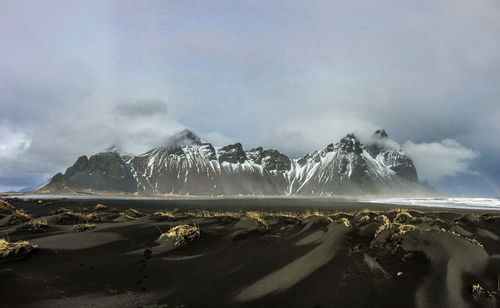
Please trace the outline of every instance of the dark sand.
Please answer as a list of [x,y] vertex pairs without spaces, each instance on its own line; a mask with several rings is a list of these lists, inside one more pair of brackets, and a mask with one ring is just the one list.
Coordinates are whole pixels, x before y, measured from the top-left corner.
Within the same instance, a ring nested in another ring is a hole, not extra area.
[[[20,199],[6,199],[10,204],[49,224],[47,231],[33,232],[26,229],[26,223],[10,225],[7,218],[0,218],[0,237],[12,242],[23,240],[38,245],[38,249],[17,260],[0,260],[0,292],[2,307],[305,307],[497,307],[500,300],[497,283],[500,268],[500,214],[494,213],[407,207],[407,211],[394,211],[396,205],[352,202],[327,199],[192,199],[180,200],[50,199],[24,201]],[[159,238],[161,233],[181,224],[196,225],[200,230],[200,236],[177,247],[170,238]],[[72,225],[87,221],[96,227],[83,232],[75,232]],[[83,216],[55,213],[61,206]],[[174,217],[152,215],[159,210],[168,210]],[[107,205],[107,209],[93,210],[98,203]],[[473,284],[481,286],[473,292]]]

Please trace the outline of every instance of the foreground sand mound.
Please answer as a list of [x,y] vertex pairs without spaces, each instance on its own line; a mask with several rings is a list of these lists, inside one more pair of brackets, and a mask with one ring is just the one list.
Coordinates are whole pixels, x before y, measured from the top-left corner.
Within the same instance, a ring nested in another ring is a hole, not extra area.
[[68,211],[61,214],[56,218],[55,223],[58,224],[69,225],[73,224],[74,225],[78,224],[91,223],[96,223],[101,222],[101,218],[98,214],[92,213],[81,213],[69,211]]
[[[432,264],[434,271],[424,279],[424,282],[417,291],[415,299],[417,307],[429,307],[438,303],[442,307],[466,307],[467,305],[462,296],[462,291],[463,287],[462,277],[467,274],[477,274],[483,272],[487,264],[489,257],[484,248],[470,241],[456,236],[451,233],[436,230],[432,230],[428,232],[416,231],[409,232],[402,238],[401,247],[406,251],[423,251]],[[436,281],[445,281],[444,289],[440,296],[436,298]]]
[[0,262],[4,262],[13,260],[21,258],[25,256],[37,248],[37,246],[30,243],[26,241],[10,242],[0,238]]
[[6,216],[6,215],[10,215],[14,213],[16,209],[15,207],[6,201],[2,199],[0,199],[0,218],[2,218]]
[[19,224],[24,223],[31,220],[33,218],[28,214],[23,210],[19,210],[8,202],[4,200],[0,199],[0,226],[7,225],[15,225]]
[[38,219],[36,220],[34,220],[30,221],[24,225],[24,229],[34,233],[39,233],[48,231],[50,228],[47,221],[46,220]]
[[198,240],[200,237],[200,230],[197,226],[183,225],[179,225],[172,228],[167,232],[161,234],[157,241],[159,243],[168,245],[172,244],[176,247],[184,246],[191,242]]
[[[500,215],[467,215],[446,211],[420,212],[407,209],[375,208],[332,209],[325,207],[319,210],[304,207],[261,210],[255,207],[220,209],[157,207],[142,213],[129,208],[147,209],[138,200],[108,201],[109,208],[116,206],[116,210],[96,208],[97,200],[71,202],[58,199],[55,209],[64,205],[56,214],[48,208],[33,207],[34,220],[14,226],[5,223],[0,228],[0,238],[9,236],[13,243],[3,241],[5,256],[24,256],[38,246],[42,251],[23,261],[10,263],[8,268],[0,268],[0,284],[5,293],[23,299],[22,305],[4,300],[5,306],[14,307],[51,300],[61,304],[61,293],[68,297],[67,306],[81,306],[81,297],[96,292],[108,296],[117,296],[131,290],[130,308],[139,306],[133,297],[139,294],[153,294],[158,298],[146,304],[164,304],[170,307],[401,307],[494,307],[500,298],[497,288],[497,275],[500,271]],[[4,221],[9,221],[18,208],[31,208],[11,199],[10,203],[1,202],[0,207]],[[95,299],[94,306],[107,306],[103,299]]]
[[96,227],[96,225],[95,224],[85,223],[83,224],[76,224],[73,229],[77,232],[83,232],[89,230],[95,229]]
[[95,211],[100,211],[107,210],[108,207],[106,205],[102,204],[97,204],[94,208]]
[[263,220],[252,217],[245,217],[241,219],[233,226],[233,229],[236,229],[250,231],[262,231],[262,232],[267,230],[270,228],[268,224]]
[[272,293],[284,291],[290,288],[332,260],[338,250],[343,248],[344,235],[348,232],[349,228],[345,225],[343,221],[331,222],[328,226],[328,230],[321,240],[319,245],[309,252],[281,268],[271,273],[238,292],[234,301],[241,302],[248,301],[262,297]]

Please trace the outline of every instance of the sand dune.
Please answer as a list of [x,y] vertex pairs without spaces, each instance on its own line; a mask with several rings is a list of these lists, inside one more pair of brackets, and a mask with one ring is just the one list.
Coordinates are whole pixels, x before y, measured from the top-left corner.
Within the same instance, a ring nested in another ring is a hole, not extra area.
[[326,264],[331,261],[337,251],[343,248],[341,243],[344,235],[347,231],[347,227],[342,224],[333,222],[328,226],[328,230],[325,235],[320,244],[305,255],[297,259],[276,271],[266,276],[242,290],[236,295],[235,300],[240,301],[246,301],[254,299],[276,292],[286,290]]
[[[499,301],[496,276],[500,273],[500,216],[493,213],[481,213],[404,209],[383,205],[365,209],[362,203],[334,203],[318,208],[276,206],[268,200],[268,206],[256,208],[234,207],[214,208],[211,200],[208,207],[201,207],[199,200],[171,204],[167,201],[108,200],[107,208],[94,206],[103,200],[74,200],[54,199],[50,206],[39,206],[36,200],[25,201],[14,198],[2,213],[4,225],[0,227],[0,236],[11,243],[31,244],[29,249],[8,252],[9,258],[0,259],[0,291],[4,304],[9,307],[59,307],[78,306],[167,307],[351,307],[495,307]],[[19,219],[11,220],[18,210],[24,210]],[[73,228],[79,224],[89,224],[89,228]],[[4,247],[21,247],[21,244],[11,244]]]

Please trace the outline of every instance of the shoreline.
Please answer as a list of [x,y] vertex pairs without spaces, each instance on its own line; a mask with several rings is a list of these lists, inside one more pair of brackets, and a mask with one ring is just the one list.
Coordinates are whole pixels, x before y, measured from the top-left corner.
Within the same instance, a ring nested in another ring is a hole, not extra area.
[[[307,209],[319,208],[348,210],[352,207],[357,210],[360,206],[373,209],[407,208],[426,212],[441,211],[446,211],[478,213],[500,212],[500,206],[475,204],[431,204],[436,200],[451,200],[456,199],[477,200],[493,200],[500,205],[500,200],[496,198],[459,198],[437,197],[394,197],[390,198],[382,197],[371,198],[366,196],[360,197],[304,196],[210,196],[191,196],[161,197],[104,195],[66,195],[32,194],[20,194],[0,196],[0,197],[9,200],[23,200],[27,198],[31,200],[42,200],[48,202],[64,200],[79,202],[110,202],[114,203],[129,202],[141,203],[141,208],[147,209],[148,204],[156,209],[181,205],[186,206],[214,208],[226,207],[231,209],[240,207],[261,208],[303,207]],[[414,200],[418,200],[420,204],[415,204]]]

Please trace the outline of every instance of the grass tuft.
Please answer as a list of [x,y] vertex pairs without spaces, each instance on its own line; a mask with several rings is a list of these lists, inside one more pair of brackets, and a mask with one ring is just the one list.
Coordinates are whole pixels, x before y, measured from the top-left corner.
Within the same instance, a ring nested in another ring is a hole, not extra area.
[[95,211],[106,210],[108,207],[106,205],[102,204],[97,204],[94,209]]
[[164,211],[158,211],[154,213],[153,212],[153,216],[163,217],[167,217],[172,219],[176,218],[176,217],[172,211],[162,210]]
[[175,247],[180,247],[185,245],[190,242],[197,240],[200,236],[200,230],[198,226],[194,225],[187,225],[179,225],[172,228],[168,231],[160,235],[159,239],[173,239]]
[[78,224],[74,225],[74,230],[77,232],[83,232],[85,231],[94,229],[97,226],[94,224],[88,223],[84,223],[82,224]]

